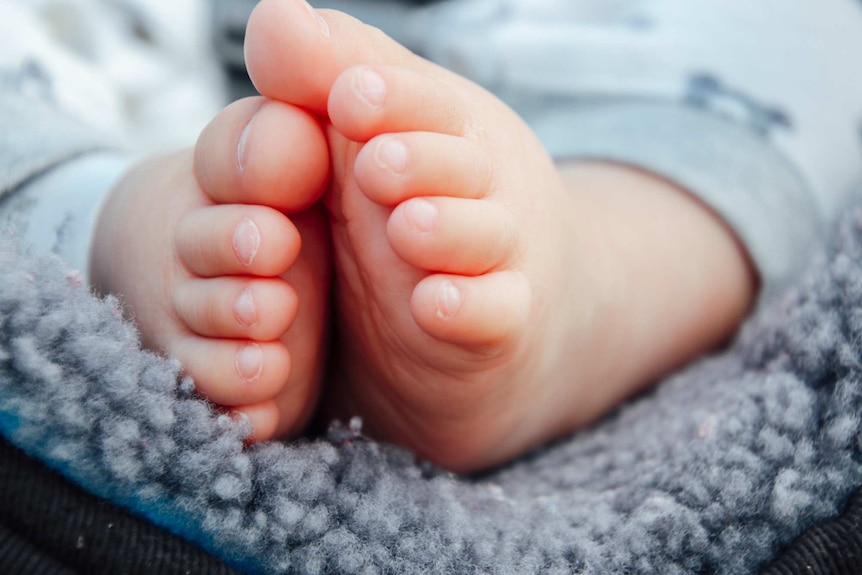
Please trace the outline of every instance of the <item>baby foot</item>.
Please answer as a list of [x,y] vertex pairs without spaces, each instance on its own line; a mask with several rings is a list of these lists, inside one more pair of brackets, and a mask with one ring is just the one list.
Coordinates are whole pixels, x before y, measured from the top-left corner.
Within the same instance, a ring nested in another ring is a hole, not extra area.
[[[334,243],[338,316],[337,375],[326,401],[331,412],[344,416],[360,413],[370,434],[404,444],[437,463],[457,471],[468,471],[499,463],[558,432],[560,423],[549,420],[547,404],[559,400],[548,377],[565,359],[559,340],[572,315],[569,280],[562,271],[571,268],[570,198],[538,141],[513,112],[484,90],[417,57],[382,34],[339,12],[310,12],[299,2],[263,1],[252,15],[247,32],[246,57],[251,77],[262,94],[327,114],[332,124],[328,134],[333,166],[333,185],[325,201],[330,213]],[[581,314],[584,329],[590,317]]]
[[319,199],[328,177],[328,152],[321,128],[313,117],[293,106],[251,97],[228,106],[203,131],[194,149],[151,160],[134,167],[106,200],[94,237],[91,268],[92,283],[100,292],[118,294],[140,330],[144,345],[179,359],[203,397],[249,417],[255,441],[298,432],[307,422],[318,398],[326,330],[329,277],[329,239],[323,210],[312,205]]
[[[641,241],[627,224],[645,214],[653,238],[670,236],[652,211],[688,209],[688,199],[654,177],[600,165],[576,170],[565,181],[530,129],[507,106],[475,84],[417,57],[375,29],[337,11],[314,10],[300,1],[263,0],[253,13],[247,29],[246,58],[251,77],[261,94],[312,110],[328,118],[327,134],[333,168],[330,190],[324,198],[333,235],[337,310],[336,372],[325,397],[325,413],[342,417],[361,415],[371,435],[403,444],[452,471],[467,472],[498,464],[538,444],[589,423],[678,360],[677,350],[703,349],[687,342],[686,330],[673,330],[673,339],[652,335],[654,314],[631,314],[639,294],[629,280],[647,267],[630,245]],[[706,301],[679,297],[681,313],[689,315]],[[624,193],[637,188],[634,202]]]

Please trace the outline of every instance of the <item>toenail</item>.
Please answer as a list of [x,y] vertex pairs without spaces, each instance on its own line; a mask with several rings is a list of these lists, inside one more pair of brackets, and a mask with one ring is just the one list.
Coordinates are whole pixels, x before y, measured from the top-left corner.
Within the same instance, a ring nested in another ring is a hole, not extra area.
[[241,174],[245,170],[246,148],[248,139],[254,119],[254,115],[249,121],[243,130],[240,136],[237,148],[237,162],[238,170]]
[[386,85],[382,76],[375,71],[369,68],[363,67],[354,75],[353,82],[353,89],[356,95],[371,108],[378,109],[382,107],[385,101],[386,95]]
[[317,10],[316,10],[306,1],[305,3],[306,7],[309,11],[315,18],[324,36],[329,37],[330,35],[330,29],[325,19],[321,16]]
[[409,150],[405,144],[399,138],[393,137],[383,139],[376,147],[374,157],[379,166],[392,172],[398,174],[404,174],[407,170],[409,159]]
[[257,380],[262,373],[263,353],[260,347],[254,343],[249,343],[237,352],[235,362],[235,367],[238,374],[243,381],[247,383],[251,383]]
[[410,200],[404,205],[405,215],[408,220],[414,227],[418,231],[424,234],[432,232],[436,227],[438,215],[438,210],[436,206],[429,201],[419,198]]
[[252,327],[258,323],[258,319],[252,290],[249,288],[245,288],[236,300],[234,304],[234,315],[239,324],[245,327]]
[[259,230],[255,223],[247,217],[244,217],[236,227],[233,237],[232,244],[236,256],[243,265],[247,267],[251,265],[258,251],[261,239]]
[[452,282],[447,280],[441,283],[437,291],[436,304],[437,308],[436,312],[439,319],[447,319],[451,318],[457,313],[461,306],[462,302],[461,292]]

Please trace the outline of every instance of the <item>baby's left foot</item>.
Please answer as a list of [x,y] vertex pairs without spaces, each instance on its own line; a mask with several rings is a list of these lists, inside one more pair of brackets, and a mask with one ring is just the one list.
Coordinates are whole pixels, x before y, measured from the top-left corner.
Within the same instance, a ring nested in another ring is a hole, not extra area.
[[202,133],[195,148],[141,162],[124,177],[106,199],[94,235],[90,278],[98,292],[117,294],[140,331],[143,345],[181,360],[186,373],[194,378],[197,391],[214,403],[248,417],[256,440],[300,433],[311,416],[319,394],[325,354],[330,282],[330,249],[325,215],[318,201],[325,187],[329,171],[327,143],[317,119],[302,109],[257,97],[237,101],[219,114]]

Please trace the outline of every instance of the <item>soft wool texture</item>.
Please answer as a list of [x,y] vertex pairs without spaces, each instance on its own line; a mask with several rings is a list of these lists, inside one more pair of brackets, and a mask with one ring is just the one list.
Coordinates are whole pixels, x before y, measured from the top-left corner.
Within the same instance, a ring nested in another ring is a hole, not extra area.
[[179,365],[140,350],[135,329],[121,320],[116,300],[96,301],[57,261],[21,255],[8,237],[0,242],[0,431],[12,442],[98,495],[108,498],[197,543],[240,569],[264,573],[606,573],[655,574],[711,573],[729,575],[753,573],[811,524],[835,517],[853,490],[862,484],[860,417],[862,402],[862,210],[853,211],[838,231],[828,255],[818,260],[797,288],[753,318],[728,351],[695,364],[594,427],[479,479],[458,478],[415,463],[410,453],[364,439],[355,427],[334,428],[327,439],[242,447],[243,428],[194,395],[192,381],[179,379]]

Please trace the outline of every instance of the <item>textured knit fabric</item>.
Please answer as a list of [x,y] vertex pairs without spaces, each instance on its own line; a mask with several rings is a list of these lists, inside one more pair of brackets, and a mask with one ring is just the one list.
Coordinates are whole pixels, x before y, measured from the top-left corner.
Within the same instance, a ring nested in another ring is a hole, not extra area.
[[14,443],[93,492],[118,503],[191,540],[240,569],[266,573],[513,573],[753,574],[811,525],[834,519],[862,481],[861,424],[862,386],[862,212],[856,210],[840,229],[829,257],[816,264],[804,283],[755,317],[728,351],[689,368],[595,427],[476,480],[458,478],[415,463],[410,453],[363,439],[356,426],[334,430],[327,439],[243,447],[244,428],[194,396],[189,380],[178,381],[179,366],[138,349],[135,331],[121,322],[116,302],[99,303],[68,279],[58,262],[20,255],[6,242],[0,251],[4,276],[0,289],[0,430]]
[[234,572],[195,546],[71,485],[59,475],[4,441],[0,440],[0,573],[34,575],[52,573],[169,575],[196,574],[228,575]]

